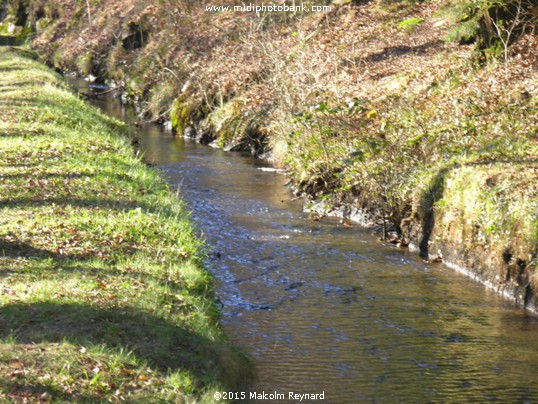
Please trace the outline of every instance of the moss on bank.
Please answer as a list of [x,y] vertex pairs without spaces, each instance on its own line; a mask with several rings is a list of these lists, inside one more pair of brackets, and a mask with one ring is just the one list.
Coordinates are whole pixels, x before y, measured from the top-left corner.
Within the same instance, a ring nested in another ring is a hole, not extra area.
[[[90,73],[115,82],[145,107],[148,119],[171,120],[181,136],[184,132],[205,142],[214,141],[230,149],[271,149],[274,164],[287,168],[296,191],[333,206],[350,205],[391,222],[402,244],[414,243],[427,255],[443,257],[468,269],[529,307],[534,307],[536,259],[536,180],[538,107],[538,37],[532,8],[519,15],[488,12],[486,1],[472,7],[475,28],[462,37],[469,3],[463,2],[410,2],[406,1],[326,2],[332,9],[318,13],[207,12],[205,6],[222,4],[218,1],[163,0],[151,5],[140,0],[95,0],[89,10],[85,1],[36,0],[30,3],[29,20],[47,22],[33,42],[50,64],[60,69]],[[488,17],[498,28],[495,42],[490,32],[480,32],[480,18]],[[462,43],[444,41],[455,35]],[[231,0],[227,5],[241,5],[240,0]],[[446,16],[460,12],[456,19]],[[305,1],[305,6],[320,2]]]
[[404,235],[416,244],[424,257],[441,256],[446,262],[467,270],[469,274],[501,292],[521,305],[537,310],[536,293],[538,286],[538,190],[535,185],[538,169],[535,162],[515,161],[511,162],[475,161],[464,164],[455,164],[425,173],[425,179],[415,191],[414,215],[402,225]]
[[251,368],[247,360],[229,345],[218,324],[218,314],[213,301],[212,279],[202,264],[202,243],[196,236],[185,206],[172,192],[156,171],[148,169],[133,152],[122,124],[102,115],[72,94],[58,75],[12,48],[0,48],[0,289],[0,397],[2,401],[108,401],[153,402],[164,400],[173,402],[210,401],[214,390],[240,388],[251,379]]

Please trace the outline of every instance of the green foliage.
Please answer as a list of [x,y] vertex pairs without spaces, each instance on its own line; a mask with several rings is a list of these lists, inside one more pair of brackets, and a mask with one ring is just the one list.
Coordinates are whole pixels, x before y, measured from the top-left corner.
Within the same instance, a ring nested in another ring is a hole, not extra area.
[[190,117],[188,105],[183,101],[181,97],[179,97],[174,100],[170,113],[170,118],[172,123],[172,127],[176,130],[176,132],[182,135],[188,123]]
[[453,42],[466,43],[475,39],[480,29],[480,25],[477,17],[464,21],[458,21],[456,25],[446,33],[445,40],[449,42]]
[[444,9],[441,15],[449,19],[452,24],[451,28],[447,32],[445,36],[445,40],[451,42],[467,42],[475,39],[479,32],[480,28],[480,3],[472,1],[460,1]]
[[[29,16],[29,3],[25,0],[10,0],[12,1],[1,2],[0,11],[0,34],[5,36],[3,40],[0,40],[1,43],[9,42],[8,45],[20,45],[32,39],[35,29]],[[11,38],[9,41],[6,39]]]
[[165,81],[151,89],[148,104],[148,109],[153,120],[158,120],[164,117],[168,118],[170,111],[176,97],[177,93],[174,82],[169,81]]
[[[346,105],[325,99],[295,114],[293,129],[286,138],[287,162],[301,190],[316,198],[326,195],[337,201],[350,197],[386,214],[387,218],[397,224],[410,213],[410,207],[418,198],[413,191],[422,184],[432,168],[445,164],[487,167],[487,161],[519,162],[537,155],[538,151],[532,141],[535,131],[537,117],[533,110],[535,101],[523,98],[513,105],[501,101],[492,93],[480,91],[455,100],[451,97],[469,83],[459,70],[450,70],[440,79],[442,84],[435,84],[425,93],[418,97],[406,95],[372,102],[355,98]],[[488,232],[496,232],[490,220],[495,216],[491,207],[484,225]],[[526,179],[532,176],[524,164],[520,171]],[[510,210],[505,214],[514,220],[515,211]],[[520,206],[516,211],[520,213],[526,209]],[[521,189],[525,189],[524,181],[520,181]],[[516,177],[507,177],[506,184]],[[525,228],[532,232],[530,223]],[[499,227],[506,228],[506,222]],[[501,197],[497,202],[503,204]]]
[[404,31],[409,32],[413,31],[418,25],[424,22],[424,18],[413,17],[400,22],[397,26],[397,28]]
[[444,38],[448,41],[468,42],[476,40],[480,49],[493,54],[501,53],[494,50],[502,44],[505,48],[521,34],[528,30],[536,29],[537,18],[535,12],[537,6],[535,0],[464,0],[459,1],[444,9],[442,14],[451,21],[452,25]]
[[93,63],[93,59],[92,52],[88,51],[78,57],[76,61],[77,66],[77,70],[84,76],[88,75],[92,73]]

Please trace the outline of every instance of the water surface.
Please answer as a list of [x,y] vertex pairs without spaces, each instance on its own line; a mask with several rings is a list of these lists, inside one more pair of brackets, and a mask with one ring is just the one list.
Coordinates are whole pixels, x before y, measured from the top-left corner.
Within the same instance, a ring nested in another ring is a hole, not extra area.
[[[425,265],[415,254],[379,243],[367,230],[356,227],[344,227],[334,220],[311,222],[302,211],[301,201],[293,201],[281,175],[260,170],[266,164],[245,154],[225,152],[174,137],[157,126],[147,125],[138,132],[140,147],[147,160],[158,166],[172,185],[180,188],[193,213],[193,218],[211,249],[207,265],[216,277],[218,297],[222,303],[223,323],[231,339],[254,358],[260,378],[251,391],[313,393],[325,392],[325,403],[495,402],[510,403],[538,402],[538,319],[469,279],[441,265]],[[107,113],[124,118],[120,103],[112,101],[96,103]]]

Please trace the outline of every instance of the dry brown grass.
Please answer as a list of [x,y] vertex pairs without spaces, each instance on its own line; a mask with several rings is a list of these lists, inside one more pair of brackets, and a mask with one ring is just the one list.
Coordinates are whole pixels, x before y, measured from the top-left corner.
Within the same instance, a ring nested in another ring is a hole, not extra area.
[[[222,3],[215,1],[164,0],[153,5],[139,0],[96,1],[91,27],[83,1],[61,5],[58,0],[39,0],[44,10],[54,10],[53,23],[39,35],[33,44],[44,51],[50,61],[63,69],[86,69],[118,82],[135,100],[146,100],[149,119],[168,119],[170,113],[180,132],[192,124],[218,138],[221,145],[248,142],[256,136],[269,144],[275,164],[287,167],[296,187],[314,197],[333,197],[333,203],[348,202],[368,205],[371,210],[385,213],[397,226],[414,214],[420,187],[439,170],[460,165],[499,161],[505,164],[537,161],[538,35],[528,32],[510,46],[507,60],[478,61],[476,46],[443,42],[448,26],[438,13],[447,3],[368,2],[334,6],[330,12],[292,16],[205,12],[203,6]],[[520,209],[534,210],[536,180],[525,170],[522,191],[531,202]],[[144,43],[139,47],[125,46],[125,39],[143,32]],[[410,29],[399,28],[400,23],[411,18],[424,21]],[[526,238],[536,240],[533,218]]]

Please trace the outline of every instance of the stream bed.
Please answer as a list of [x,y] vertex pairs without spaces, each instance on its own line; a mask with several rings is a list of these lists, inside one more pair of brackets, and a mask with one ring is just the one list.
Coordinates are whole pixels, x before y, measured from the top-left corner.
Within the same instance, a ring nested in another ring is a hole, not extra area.
[[[324,393],[325,403],[464,402],[538,403],[538,318],[468,278],[440,264],[424,264],[416,254],[378,242],[368,231],[357,226],[345,227],[332,218],[312,223],[302,211],[302,201],[293,200],[282,175],[262,170],[267,164],[246,154],[225,152],[174,137],[157,125],[148,125],[137,130],[139,146],[147,161],[158,166],[173,187],[178,187],[192,211],[192,218],[209,246],[207,265],[215,276],[217,293],[222,305],[222,323],[231,339],[254,359],[259,379],[251,391],[271,393]],[[110,97],[93,101],[106,113],[129,121],[119,100]]]

